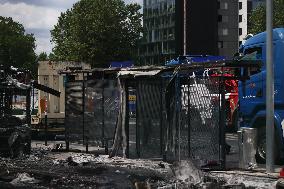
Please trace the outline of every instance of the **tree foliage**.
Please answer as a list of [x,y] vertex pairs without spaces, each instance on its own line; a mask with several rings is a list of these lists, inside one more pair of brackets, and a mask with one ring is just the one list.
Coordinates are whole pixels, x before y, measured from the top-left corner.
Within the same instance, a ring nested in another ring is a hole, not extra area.
[[[249,33],[255,34],[258,33],[262,32],[266,30],[266,9],[265,5],[261,5],[254,9],[250,17],[249,18]],[[273,15],[273,26],[274,28],[279,27],[284,27],[284,0],[274,0]]]
[[22,24],[20,24],[12,20],[12,18],[8,18],[0,16],[0,64],[7,66],[12,66],[22,68],[26,68],[34,72],[36,71],[36,66],[35,62],[36,58],[36,55],[34,51],[35,47],[35,39],[33,34],[25,34],[25,30]]
[[45,61],[49,59],[47,53],[46,52],[42,52],[37,56],[37,60],[40,61]]
[[55,45],[53,52],[56,58],[60,60],[77,61],[82,61],[93,64],[91,66],[108,66],[107,63],[114,60],[127,60],[133,58],[142,29],[141,21],[142,15],[139,11],[141,6],[137,4],[126,4],[121,0],[82,0],[74,4],[72,8],[63,13],[62,12],[57,24],[51,32],[52,37],[52,41]]

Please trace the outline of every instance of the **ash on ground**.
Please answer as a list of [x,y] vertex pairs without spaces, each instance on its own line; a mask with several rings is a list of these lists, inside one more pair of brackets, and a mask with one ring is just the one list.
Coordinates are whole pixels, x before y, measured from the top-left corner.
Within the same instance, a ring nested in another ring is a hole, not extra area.
[[70,152],[54,152],[51,145],[47,147],[42,146],[33,148],[31,155],[16,159],[4,158],[0,158],[0,188],[39,188],[43,189],[48,188],[116,188],[120,189],[127,188],[135,188],[139,189],[150,188],[161,188],[165,189],[176,188],[197,188],[214,188],[275,188],[276,183],[276,179],[257,179],[253,177],[239,176],[231,174],[203,172],[199,170],[189,161],[183,161],[172,164],[160,161],[136,159],[126,159],[119,157],[110,158],[106,155],[101,155]]

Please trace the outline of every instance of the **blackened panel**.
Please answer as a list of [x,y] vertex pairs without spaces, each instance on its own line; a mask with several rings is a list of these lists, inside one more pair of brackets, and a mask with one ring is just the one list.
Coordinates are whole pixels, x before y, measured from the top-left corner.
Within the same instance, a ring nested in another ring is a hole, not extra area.
[[218,13],[218,5],[217,0],[191,0],[187,2],[187,54],[203,54],[218,55],[217,39],[218,41],[218,25],[217,21]]
[[175,30],[176,48],[176,56],[184,54],[183,53],[183,12],[184,8],[183,4],[183,0],[176,0],[175,3]]

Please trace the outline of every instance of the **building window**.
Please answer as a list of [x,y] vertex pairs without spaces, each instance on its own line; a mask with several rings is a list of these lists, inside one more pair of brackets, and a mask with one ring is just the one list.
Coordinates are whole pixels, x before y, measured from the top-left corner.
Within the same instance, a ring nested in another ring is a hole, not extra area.
[[223,22],[228,22],[229,21],[229,17],[227,16],[223,16],[222,19]]
[[218,48],[223,48],[223,41],[218,41]]
[[242,35],[242,28],[239,28],[239,35]]
[[224,36],[227,35],[228,35],[228,29],[226,27],[225,30],[224,28],[222,32]]
[[227,10],[228,8],[228,3],[226,2],[222,2],[220,6],[221,6],[220,9],[222,9]]
[[222,22],[222,15],[218,15],[218,22]]
[[242,8],[242,2],[239,2],[239,10],[243,9]]
[[252,1],[248,1],[247,4],[247,11],[248,13],[252,11],[252,6],[253,8],[252,4],[253,6]]
[[239,22],[242,22],[242,15],[239,15]]
[[220,3],[220,1],[218,1],[217,4],[217,8],[220,9],[221,8]]
[[223,22],[224,23],[228,22],[229,18],[230,17],[226,16],[218,15],[218,22]]
[[222,28],[224,29],[219,29],[218,32],[219,37],[220,36],[224,36],[228,35],[228,29],[226,28]]

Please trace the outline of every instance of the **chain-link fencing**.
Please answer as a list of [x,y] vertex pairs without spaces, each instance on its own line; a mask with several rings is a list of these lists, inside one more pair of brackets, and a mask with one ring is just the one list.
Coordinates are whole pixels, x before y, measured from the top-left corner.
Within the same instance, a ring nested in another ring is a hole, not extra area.
[[86,81],[77,81],[67,82],[66,87],[65,125],[66,129],[66,139],[69,141],[84,141],[84,144],[103,147],[112,145],[119,105],[118,91],[117,86],[117,82],[114,80],[88,80]]

